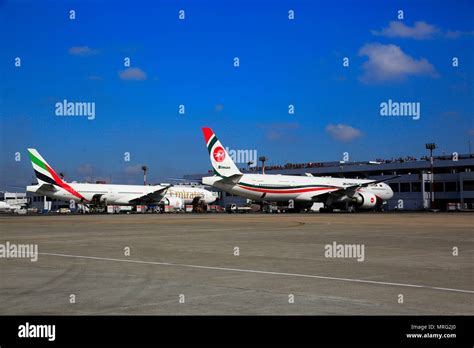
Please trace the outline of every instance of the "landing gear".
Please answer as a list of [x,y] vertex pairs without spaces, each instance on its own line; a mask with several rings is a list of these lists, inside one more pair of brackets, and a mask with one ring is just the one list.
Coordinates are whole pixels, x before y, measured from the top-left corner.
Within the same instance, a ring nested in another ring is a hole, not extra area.
[[319,212],[320,210],[320,213],[332,213],[334,210],[335,209],[329,206],[324,206],[326,207],[320,208]]

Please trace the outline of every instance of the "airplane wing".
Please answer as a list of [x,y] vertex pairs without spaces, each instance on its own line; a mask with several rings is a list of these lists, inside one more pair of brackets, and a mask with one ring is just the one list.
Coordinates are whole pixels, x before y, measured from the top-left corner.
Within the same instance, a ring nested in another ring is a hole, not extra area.
[[144,203],[149,204],[159,202],[164,196],[169,188],[174,186],[170,184],[147,194],[145,195],[139,196],[130,200],[129,202],[133,204],[134,202],[135,204]]
[[360,188],[379,183],[392,180],[396,178],[402,177],[400,176],[402,175],[398,175],[387,178],[386,178],[378,180],[374,180],[370,182],[358,184],[356,185],[350,186],[343,188],[341,188],[341,190],[346,191],[355,191]]
[[374,180],[369,182],[359,184],[351,186],[345,187],[328,192],[324,192],[319,194],[314,195],[312,198],[314,198],[318,196],[327,195],[340,196],[347,195],[351,196],[360,188],[379,183],[392,180],[396,178],[401,177],[401,175],[398,175],[378,180]]

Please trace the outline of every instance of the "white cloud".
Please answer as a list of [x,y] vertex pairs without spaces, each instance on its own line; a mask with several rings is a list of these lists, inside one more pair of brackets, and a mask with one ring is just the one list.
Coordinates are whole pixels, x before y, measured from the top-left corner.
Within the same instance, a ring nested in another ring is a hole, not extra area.
[[280,123],[276,123],[261,125],[258,126],[263,129],[264,129],[266,138],[271,141],[292,141],[295,139],[293,131],[299,128],[300,124],[296,122],[284,122]]
[[373,30],[371,34],[393,38],[409,38],[419,40],[423,40],[432,38],[436,34],[440,31],[436,26],[427,23],[423,21],[416,21],[413,27],[405,25],[403,21],[390,21],[388,27],[384,28],[380,31]]
[[375,30],[371,31],[372,35],[381,36],[392,38],[400,38],[420,40],[424,40],[431,39],[437,36],[449,39],[457,39],[464,36],[470,37],[474,35],[474,31],[446,30],[446,31],[434,25],[421,21],[415,22],[413,26],[408,26],[402,21],[391,21],[388,26],[379,31]]
[[391,44],[386,45],[375,43],[373,44],[367,44],[359,50],[359,55],[368,57],[368,61],[365,62],[362,67],[364,71],[361,80],[368,83],[390,81],[400,81],[409,76],[420,76],[425,75],[437,78],[438,74],[433,66],[425,58],[415,59],[402,51],[399,46]]
[[460,113],[459,112],[454,110],[450,110],[450,111],[443,112],[441,115],[445,117],[459,117]]
[[326,126],[326,131],[330,136],[339,141],[345,142],[349,142],[353,140],[362,136],[362,132],[359,130],[349,125],[341,124],[330,124]]
[[68,52],[70,55],[81,56],[89,56],[93,55],[98,54],[99,51],[96,49],[92,49],[87,46],[74,46],[76,47],[71,47],[68,51]]
[[139,81],[148,79],[147,78],[147,76],[145,72],[139,68],[128,68],[124,70],[119,72],[119,75],[120,79],[125,80],[135,80]]
[[448,39],[457,39],[463,36],[471,37],[474,36],[474,31],[461,31],[457,30],[453,31],[452,30],[448,30],[445,34],[445,37]]
[[79,175],[84,176],[91,176],[95,171],[92,165],[88,163],[80,165],[76,169],[76,171]]

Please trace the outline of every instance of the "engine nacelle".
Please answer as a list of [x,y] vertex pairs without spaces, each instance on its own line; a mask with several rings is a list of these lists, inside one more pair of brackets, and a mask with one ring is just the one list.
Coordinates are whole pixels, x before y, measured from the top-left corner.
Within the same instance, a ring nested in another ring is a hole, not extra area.
[[376,196],[372,193],[368,192],[358,192],[356,196],[355,197],[356,204],[358,208],[365,209],[370,209],[376,206],[377,200]]
[[107,203],[107,197],[103,194],[94,194],[92,198],[91,203],[94,205],[106,205]]
[[169,206],[171,209],[176,210],[183,210],[184,208],[184,200],[178,197],[166,196],[161,201],[166,207],[166,205]]

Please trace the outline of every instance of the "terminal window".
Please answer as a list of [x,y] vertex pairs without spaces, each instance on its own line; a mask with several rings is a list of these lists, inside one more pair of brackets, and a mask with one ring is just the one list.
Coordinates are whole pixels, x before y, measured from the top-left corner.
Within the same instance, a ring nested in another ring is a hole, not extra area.
[[457,182],[445,182],[445,191],[448,192],[457,192]]
[[400,183],[400,191],[403,192],[410,192],[410,183]]
[[434,185],[434,191],[437,192],[444,192],[444,182],[435,182]]
[[466,191],[474,191],[474,180],[467,180],[463,182],[463,190]]
[[391,188],[393,192],[399,192],[399,184],[397,183],[390,183],[389,185]]
[[412,182],[412,192],[421,192],[421,182]]

